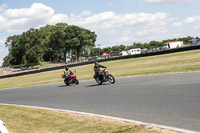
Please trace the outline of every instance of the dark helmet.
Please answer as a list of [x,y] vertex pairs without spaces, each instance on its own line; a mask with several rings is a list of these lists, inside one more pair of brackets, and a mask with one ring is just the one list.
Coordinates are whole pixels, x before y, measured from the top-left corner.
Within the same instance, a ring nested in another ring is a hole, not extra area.
[[93,63],[96,65],[98,65],[98,62],[96,61]]
[[65,66],[65,70],[68,71],[69,67],[67,66]]

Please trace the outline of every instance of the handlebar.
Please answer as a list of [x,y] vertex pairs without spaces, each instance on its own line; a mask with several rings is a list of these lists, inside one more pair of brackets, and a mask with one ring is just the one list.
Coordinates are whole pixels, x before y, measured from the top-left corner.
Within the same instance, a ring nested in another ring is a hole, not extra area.
[[105,67],[103,71],[107,70],[107,67]]

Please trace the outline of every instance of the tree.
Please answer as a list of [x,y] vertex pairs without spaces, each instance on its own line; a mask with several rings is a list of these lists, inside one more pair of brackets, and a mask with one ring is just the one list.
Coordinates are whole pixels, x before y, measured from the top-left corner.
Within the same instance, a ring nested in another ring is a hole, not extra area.
[[163,44],[161,42],[155,41],[151,41],[149,44],[150,48],[151,48],[154,49],[152,48],[157,48],[161,46]]
[[90,49],[95,46],[96,37],[97,37],[95,33],[90,31],[91,30],[86,29],[76,26],[69,26],[68,24],[64,23],[59,23],[53,26],[51,25],[47,25],[38,29],[31,28],[25,32],[19,35],[16,35],[8,37],[5,43],[9,50],[9,55],[4,58],[4,62],[3,64],[7,66],[11,65],[34,64],[38,64],[42,62],[42,61],[65,62],[66,60],[66,53],[75,51],[76,55],[76,59],[79,60],[80,55],[84,55],[89,56]]
[[20,45],[20,40],[22,40],[22,36],[16,35],[12,36],[10,36],[7,38],[5,43],[6,47],[8,47],[9,52],[8,57],[7,55],[4,59],[5,64],[4,62],[3,66],[7,66],[16,65],[22,62],[22,57],[24,52],[23,48],[24,47]]
[[44,51],[43,60],[46,61],[53,61],[52,56],[55,55],[51,53],[54,53],[54,50],[51,44],[51,38],[50,38],[55,28],[56,27],[51,25],[47,25],[45,26],[40,28],[39,30],[41,41],[41,45],[44,46]]
[[123,51],[125,51],[127,47],[125,45],[121,44],[119,47],[120,52]]
[[52,52],[51,56],[52,60],[59,62],[62,60],[64,62],[66,62],[66,55],[67,51],[71,50],[69,49],[70,47],[68,43],[67,43],[65,39],[66,37],[66,33],[65,31],[68,26],[66,23],[59,23],[57,24],[53,27],[53,30],[50,36],[50,45]]
[[3,65],[11,65],[30,64],[38,64],[43,61],[44,49],[44,47],[41,42],[42,41],[39,32],[40,34],[39,30],[31,28],[26,32],[24,32],[20,35],[16,35],[8,37],[5,43],[7,45],[5,46],[9,48],[9,53],[8,57],[3,61],[7,62]]
[[70,44],[68,45],[72,47],[71,48],[75,50],[76,57],[76,61],[79,61],[79,58],[81,54],[85,49],[86,51],[86,48],[93,47],[95,46],[96,37],[97,37],[95,33],[90,31],[90,30],[85,29],[77,26],[71,25],[73,26],[69,26],[65,29],[66,35],[66,39],[65,37],[67,44]]
[[102,51],[101,49],[102,53],[106,53],[112,55],[113,49],[110,47],[105,47],[107,48],[103,48]]
[[144,48],[149,49],[150,47],[151,46],[147,43],[145,43],[143,44]]
[[[99,50],[100,49],[95,47],[91,47],[90,46],[89,51],[90,56],[98,56]],[[102,50],[101,49],[101,51],[102,51]]]

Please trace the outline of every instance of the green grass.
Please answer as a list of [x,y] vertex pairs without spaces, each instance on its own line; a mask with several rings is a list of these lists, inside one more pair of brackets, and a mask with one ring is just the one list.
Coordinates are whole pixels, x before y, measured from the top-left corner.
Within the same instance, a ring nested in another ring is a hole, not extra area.
[[31,108],[14,106],[0,105],[0,116],[1,120],[3,120],[6,125],[7,128],[10,133],[142,133],[159,133],[161,129],[155,129],[151,127],[147,127],[138,125],[132,123],[128,123],[116,120],[112,120],[103,118],[99,118],[90,116],[81,115],[70,113],[56,111],[40,109]]
[[[108,69],[110,73],[116,77],[135,76],[142,75],[161,74],[170,73],[185,72],[196,71],[200,71],[200,50],[194,50],[190,51],[176,53],[163,55],[145,57],[128,59],[124,60],[112,61],[100,63],[103,65],[107,66]],[[3,79],[0,79],[0,89],[19,87],[29,86],[36,85],[54,83],[59,83],[63,82],[63,79],[61,79],[61,75],[63,72],[63,70],[58,70],[54,71],[46,72],[41,73],[23,76]],[[76,71],[77,76],[80,81],[85,80],[92,80],[93,78],[94,71],[93,70],[93,64],[90,65],[88,65],[76,67],[72,67],[71,70],[73,71],[77,70]]]
[[55,63],[43,62],[44,63],[40,63],[42,64],[37,66],[40,67],[44,68],[57,66],[64,65],[61,63]]
[[[85,133],[91,133],[95,132],[100,133],[108,132],[117,133],[132,133],[130,132],[139,133],[152,133],[163,132],[163,130],[150,127],[146,127],[128,123],[123,123],[125,122],[104,119],[87,116],[83,116],[75,114],[53,111],[21,107],[0,105],[0,119],[4,121],[7,125],[7,127],[10,132],[19,133],[35,132],[40,133],[54,133],[67,132],[74,133],[78,132]],[[200,50],[195,50],[191,51],[170,54],[138,58],[135,58],[124,60],[113,61],[101,63],[103,65],[107,66],[110,73],[117,77],[119,77],[159,74],[185,72],[200,71]],[[57,70],[53,71],[23,76],[4,79],[0,79],[0,89],[19,87],[55,83],[60,83],[64,81],[61,79],[61,75],[63,72],[63,70]],[[94,74],[93,69],[93,64],[89,65],[71,68],[72,71],[76,71],[79,80],[91,80]],[[168,133],[171,131],[166,131]]]

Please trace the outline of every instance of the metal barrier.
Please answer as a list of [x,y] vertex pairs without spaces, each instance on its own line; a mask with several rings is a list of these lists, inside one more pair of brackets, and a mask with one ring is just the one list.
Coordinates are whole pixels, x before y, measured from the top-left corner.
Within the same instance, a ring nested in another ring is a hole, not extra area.
[[[196,45],[196,46],[183,47],[174,49],[170,49],[161,51],[145,53],[141,54],[131,55],[115,57],[111,58],[103,59],[99,59],[98,62],[102,62],[118,60],[125,59],[135,58],[151,56],[166,54],[178,52],[187,51],[191,50],[200,49],[200,45]],[[73,64],[71,64],[60,66],[48,68],[41,69],[29,71],[22,72],[13,74],[5,75],[0,76],[0,79],[13,77],[26,75],[31,74],[39,73],[42,72],[51,71],[55,70],[64,69],[65,66],[72,67],[80,66],[85,65],[91,64],[95,61],[88,61],[90,62],[85,62]]]

